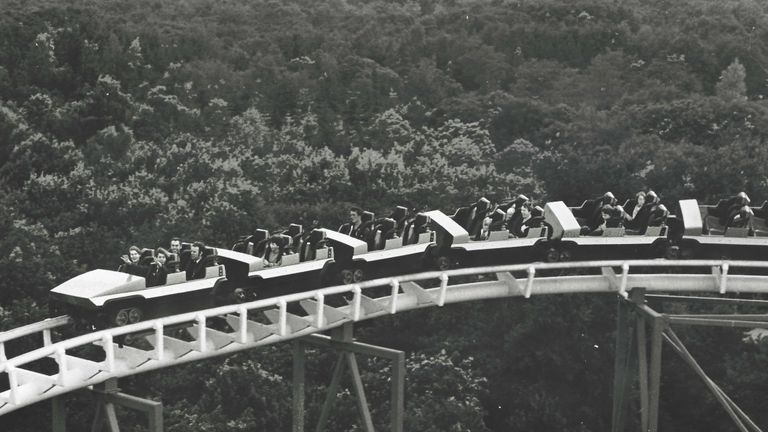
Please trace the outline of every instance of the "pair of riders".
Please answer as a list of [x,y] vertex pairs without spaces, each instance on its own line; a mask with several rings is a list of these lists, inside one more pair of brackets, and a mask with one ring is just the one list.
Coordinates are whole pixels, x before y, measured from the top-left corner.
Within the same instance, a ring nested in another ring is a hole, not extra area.
[[147,249],[143,251],[136,246],[131,246],[127,255],[120,256],[123,262],[119,267],[118,271],[146,278],[147,287],[166,284],[168,274],[185,271],[187,280],[200,279],[205,277],[205,263],[203,259],[205,245],[201,242],[196,242],[191,245],[189,255],[182,254],[181,240],[175,237],[170,244],[170,252],[160,246],[155,250]]

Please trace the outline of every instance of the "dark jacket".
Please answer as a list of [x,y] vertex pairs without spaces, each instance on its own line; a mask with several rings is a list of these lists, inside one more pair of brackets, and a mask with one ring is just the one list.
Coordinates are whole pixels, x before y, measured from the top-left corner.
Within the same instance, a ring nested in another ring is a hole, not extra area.
[[166,283],[167,279],[168,270],[164,267],[155,262],[149,268],[147,275],[147,281],[146,285],[149,287],[154,286],[164,285]]
[[186,268],[186,279],[189,280],[197,279],[201,279],[205,278],[206,271],[204,261],[201,257],[198,261],[190,261]]
[[118,271],[141,277],[146,277],[149,270],[149,267],[142,265],[134,263],[124,263],[119,266]]
[[366,235],[368,231],[367,223],[361,223],[358,227],[354,227],[354,225],[350,223],[346,223],[341,226],[338,231],[339,232],[358,239],[364,240]]

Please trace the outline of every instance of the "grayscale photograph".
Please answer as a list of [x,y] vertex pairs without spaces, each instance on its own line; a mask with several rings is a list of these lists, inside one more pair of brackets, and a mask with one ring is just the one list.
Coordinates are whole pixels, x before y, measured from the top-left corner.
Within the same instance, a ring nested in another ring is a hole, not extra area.
[[0,0],[0,432],[574,432],[763,431],[768,419],[768,2],[747,0]]

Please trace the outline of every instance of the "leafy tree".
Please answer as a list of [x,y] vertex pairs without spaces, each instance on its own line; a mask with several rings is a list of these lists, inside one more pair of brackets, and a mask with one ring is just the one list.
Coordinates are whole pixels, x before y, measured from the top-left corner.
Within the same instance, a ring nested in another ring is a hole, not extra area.
[[[755,0],[609,1],[603,0],[431,1],[283,1],[73,1],[64,6],[50,0],[6,0],[0,22],[0,207],[0,300],[5,326],[16,326],[44,314],[47,290],[75,274],[93,268],[110,268],[127,245],[157,246],[176,234],[224,247],[256,226],[275,230],[290,221],[338,226],[348,205],[357,204],[386,215],[393,205],[450,210],[484,195],[496,201],[516,192],[574,203],[610,189],[621,198],[651,187],[669,204],[682,197],[713,202],[744,189],[756,204],[766,199],[768,118],[764,100],[768,58],[768,7]],[[418,430],[435,426],[481,430],[475,396],[488,414],[484,424],[495,430],[605,430],[606,418],[594,409],[608,397],[604,351],[612,325],[597,318],[605,304],[555,302],[530,307],[473,305],[445,315],[418,315],[402,334],[412,335],[427,320],[452,331],[420,335],[426,350],[428,367],[412,372],[426,386],[430,373],[480,385],[464,398],[434,400],[414,389],[424,413],[451,412],[429,424],[415,412],[408,420]],[[261,419],[244,405],[223,418],[212,411],[231,394],[217,383],[183,379],[170,373],[162,394],[181,388],[189,400],[173,399],[174,428],[191,421],[202,427],[277,425],[284,418]],[[279,391],[284,364],[238,356],[221,369],[219,361],[189,369],[259,395],[240,378],[274,369],[256,383]],[[697,339],[693,347],[726,346],[739,354],[719,362],[717,353],[704,350],[706,362],[722,376],[735,376],[737,366],[757,364],[762,351],[722,337]],[[700,391],[674,371],[664,377],[682,388],[669,396],[688,413],[701,408],[687,397]],[[711,429],[721,419],[698,415],[690,428]],[[746,397],[760,389],[762,377],[755,373],[744,387]],[[338,421],[339,429],[352,427],[353,404]],[[389,340],[394,345],[422,349],[417,341]],[[202,400],[202,388],[210,388],[217,396]],[[585,401],[573,388],[592,389]],[[469,377],[463,359],[474,356]],[[486,321],[509,324],[497,328],[482,325]],[[519,314],[532,322],[513,320]]]
[[746,100],[746,71],[743,65],[739,61],[736,57],[731,64],[723,71],[718,82],[715,87],[716,94],[723,99],[730,102],[735,101],[741,101]]
[[168,431],[203,430],[210,431],[255,430],[283,430],[290,427],[287,419],[289,415],[290,385],[283,377],[264,370],[259,363],[251,360],[235,363],[229,357],[217,368],[216,372],[205,381],[201,398],[194,404],[182,400],[171,408]]

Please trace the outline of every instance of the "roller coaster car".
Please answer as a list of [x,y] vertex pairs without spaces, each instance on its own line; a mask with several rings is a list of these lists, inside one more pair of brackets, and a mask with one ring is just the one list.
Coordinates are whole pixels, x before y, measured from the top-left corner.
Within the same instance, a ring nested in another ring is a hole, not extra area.
[[[273,236],[283,248],[283,252],[280,266],[264,267],[262,257],[253,257],[259,261],[248,273],[245,280],[223,281],[217,285],[215,295],[219,304],[237,301],[248,301],[293,293],[309,289],[317,288],[330,283],[331,274],[337,254],[327,235],[328,230],[322,229],[314,229],[308,234],[299,251],[294,252],[287,246],[294,244],[295,238],[287,234],[278,234]],[[358,242],[364,245],[363,241],[352,239]],[[346,251],[342,251],[342,258]]]
[[327,271],[326,276],[335,275],[334,279],[335,283],[346,284],[358,282],[363,280],[396,275],[411,271],[418,271],[423,269],[423,258],[426,250],[433,240],[433,234],[428,227],[429,218],[423,214],[419,214],[404,227],[403,237],[397,236],[397,222],[391,218],[385,218],[377,220],[372,233],[372,242],[365,242],[335,231],[326,230],[327,239],[336,252],[334,262]]
[[[602,231],[600,236],[580,236],[582,228],[569,208],[562,202],[547,203],[544,209],[534,207],[529,225],[533,225],[537,219],[541,220],[539,228],[529,228],[526,237],[511,239],[507,231],[490,231],[487,240],[471,241],[468,231],[450,218],[438,211],[429,213],[436,232],[436,244],[430,248],[430,258],[436,268],[464,267],[522,263],[538,261],[567,261],[575,259],[614,259],[618,257],[635,258],[664,257],[669,246],[666,236],[667,228],[664,224],[665,212],[655,213],[652,220],[649,215],[648,222],[656,226],[646,228],[643,235],[627,233],[620,225],[621,212],[614,216],[614,220],[608,222],[608,227]],[[603,206],[595,201],[581,207],[582,211],[589,212]],[[601,198],[615,200],[612,196],[606,195]]]
[[[486,240],[471,240],[470,232],[450,217],[437,210],[426,213],[431,221],[430,225],[435,234],[435,244],[429,247],[425,260],[434,268],[442,270],[459,266],[479,266],[500,264],[529,262],[540,260],[544,253],[543,245],[547,240],[549,233],[549,228],[546,223],[542,223],[538,228],[529,228],[526,238],[510,238],[509,232],[505,229],[498,229],[490,232]],[[494,217],[503,219],[503,215],[496,216],[491,212],[492,226]]]
[[607,194],[599,199],[588,201],[579,208],[567,208],[560,202],[546,204],[546,219],[555,229],[555,234],[551,239],[546,259],[552,261],[647,258],[660,258],[666,256],[671,246],[667,238],[668,228],[667,223],[669,211],[655,199],[636,214],[636,229],[628,229],[623,226],[624,210],[619,207],[614,207],[604,229],[590,233],[591,229],[600,223],[592,220],[593,227],[585,226],[579,222],[589,220],[585,217],[577,218],[575,214],[586,216],[587,213],[596,212],[597,217],[601,217],[601,208],[610,201],[615,203],[613,196]]
[[166,284],[147,288],[145,278],[114,271],[100,269],[87,272],[69,280],[51,290],[50,297],[54,313],[66,313],[82,324],[103,328],[128,324],[151,318],[192,311],[214,306],[216,302],[213,294],[217,287],[226,282],[234,284],[242,283],[248,279],[249,271],[257,269],[260,265],[260,259],[238,252],[223,249],[207,248],[206,254],[209,258],[203,258],[207,264],[205,278],[187,281],[185,272],[172,273],[168,274]]
[[766,237],[766,204],[759,208],[749,208],[742,213],[740,212],[749,201],[745,194],[742,193],[732,198],[721,200],[715,205],[699,205],[696,199],[680,200],[677,216],[682,222],[682,233],[674,239],[679,246],[680,256],[685,258],[742,259],[762,259],[768,252],[768,237]]

